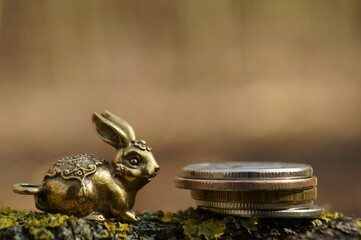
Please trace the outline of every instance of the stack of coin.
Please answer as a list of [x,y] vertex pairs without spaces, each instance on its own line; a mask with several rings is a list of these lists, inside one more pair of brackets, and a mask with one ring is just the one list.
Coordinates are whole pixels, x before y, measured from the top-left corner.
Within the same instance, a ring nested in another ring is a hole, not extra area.
[[260,217],[308,218],[316,218],[322,215],[323,209],[314,205],[313,202],[317,197],[317,179],[313,174],[313,170],[311,166],[306,164],[270,162],[214,162],[210,163],[191,164],[184,167],[181,174],[175,178],[175,184],[177,188],[190,189],[192,198],[196,200],[196,204],[200,207],[218,213],[249,217],[253,216]]

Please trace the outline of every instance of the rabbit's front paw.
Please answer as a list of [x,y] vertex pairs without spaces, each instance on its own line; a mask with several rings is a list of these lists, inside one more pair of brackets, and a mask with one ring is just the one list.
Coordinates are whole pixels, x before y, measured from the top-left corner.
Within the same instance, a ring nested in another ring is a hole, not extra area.
[[124,215],[122,215],[122,218],[125,220],[131,221],[135,222],[140,220],[140,218],[136,216],[134,212],[130,211],[126,211]]

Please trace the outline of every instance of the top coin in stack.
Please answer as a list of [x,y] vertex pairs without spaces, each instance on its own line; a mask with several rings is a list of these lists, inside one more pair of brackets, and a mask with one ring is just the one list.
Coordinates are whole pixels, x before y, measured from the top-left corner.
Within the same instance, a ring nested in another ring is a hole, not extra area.
[[176,187],[188,189],[217,190],[238,191],[275,190],[306,189],[315,187],[317,184],[317,178],[312,176],[314,174],[311,166],[306,164],[269,162],[213,162],[211,163],[204,163],[187,165],[182,170],[181,175],[176,177]]
[[244,162],[238,161],[236,162],[216,162],[193,164],[185,166],[182,170],[182,175],[185,177],[201,179],[264,179],[284,179],[305,178],[313,176],[313,170],[311,166],[306,164],[294,163],[268,162]]
[[192,196],[200,207],[219,213],[247,216],[270,217],[317,217],[322,214],[322,209],[312,205],[312,201],[317,197],[317,178],[313,176],[313,171],[311,166],[306,164],[292,163],[266,162],[215,162],[209,163],[192,164],[184,167],[180,175],[175,178],[175,187],[192,190]]

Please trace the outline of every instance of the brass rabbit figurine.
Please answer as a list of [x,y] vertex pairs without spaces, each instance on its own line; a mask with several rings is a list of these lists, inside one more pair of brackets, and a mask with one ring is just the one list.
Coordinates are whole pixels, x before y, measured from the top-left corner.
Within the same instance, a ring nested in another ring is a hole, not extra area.
[[136,140],[133,128],[124,120],[107,111],[99,113],[93,113],[92,118],[93,126],[102,140],[116,148],[116,153],[112,162],[87,154],[80,154],[60,159],[48,170],[41,185],[21,183],[13,185],[13,190],[17,193],[34,195],[36,206],[40,210],[52,213],[61,213],[93,220],[104,221],[106,218],[113,217],[121,218],[125,220],[134,221],[139,220],[132,210],[137,192],[153,178],[159,170],[159,166],[156,161],[151,151],[151,147],[147,145],[145,141],[141,140]]

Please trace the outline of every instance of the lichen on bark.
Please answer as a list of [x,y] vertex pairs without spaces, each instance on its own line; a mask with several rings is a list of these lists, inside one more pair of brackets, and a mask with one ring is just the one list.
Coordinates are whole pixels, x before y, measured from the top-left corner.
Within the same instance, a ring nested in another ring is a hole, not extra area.
[[104,222],[86,220],[72,216],[31,211],[21,211],[3,207],[0,211],[0,239],[64,239],[68,240],[73,239],[187,239],[196,240],[205,239],[209,240],[216,239],[238,239],[242,238],[251,239],[288,239],[292,240],[301,239],[354,239],[361,238],[361,219],[356,218],[344,217],[340,213],[327,214],[317,219],[276,219],[248,218],[217,214],[200,209],[190,208],[176,213],[159,211],[153,212],[145,212],[138,214],[141,220],[135,223],[116,219],[108,219]]

